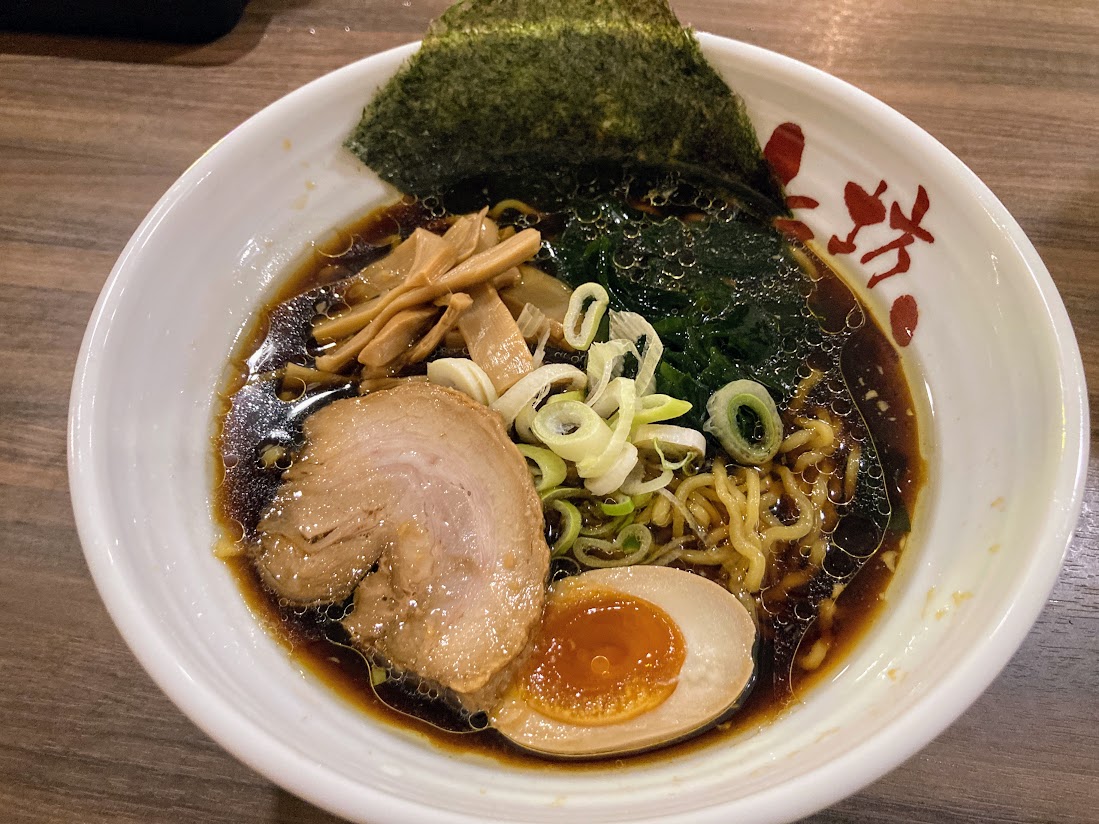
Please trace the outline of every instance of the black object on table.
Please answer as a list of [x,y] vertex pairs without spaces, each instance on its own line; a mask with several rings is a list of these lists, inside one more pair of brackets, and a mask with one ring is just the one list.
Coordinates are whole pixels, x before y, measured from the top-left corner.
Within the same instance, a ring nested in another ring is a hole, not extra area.
[[240,19],[248,0],[0,0],[0,30],[103,36],[188,43],[209,42],[227,33]]

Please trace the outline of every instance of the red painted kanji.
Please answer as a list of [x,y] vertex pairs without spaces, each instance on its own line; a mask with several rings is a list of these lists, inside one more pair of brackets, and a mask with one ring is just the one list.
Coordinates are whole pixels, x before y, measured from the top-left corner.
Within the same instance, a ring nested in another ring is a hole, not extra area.
[[889,313],[891,330],[895,340],[901,347],[906,346],[910,343],[918,321],[918,308],[916,300],[913,296],[906,294],[898,297],[892,305]]
[[[775,128],[764,149],[764,155],[778,179],[784,188],[799,174],[805,144],[804,135],[800,125],[786,121]],[[773,222],[777,229],[804,242],[814,238],[812,230],[800,220],[788,218],[778,218]],[[819,206],[819,202],[813,198],[801,195],[788,195],[784,202],[789,209],[812,209]]]
[[[920,224],[930,205],[929,198],[922,184],[918,189],[916,199],[910,215],[905,215],[898,201],[894,201],[888,211],[889,227],[900,232],[895,239],[862,255],[860,261],[865,264],[884,254],[896,251],[898,260],[892,268],[873,275],[868,282],[868,288],[872,288],[882,280],[908,271],[911,266],[911,258],[908,247],[918,240],[933,244],[934,236]],[[887,183],[882,179],[873,193],[869,193],[852,180],[845,185],[844,199],[853,227],[844,240],[833,234],[829,241],[828,249],[831,254],[851,254],[857,250],[856,237],[863,227],[884,223],[887,212],[882,196],[888,188]]]
[[894,201],[890,210],[889,221],[890,228],[902,232],[897,238],[882,246],[863,255],[859,260],[865,264],[883,254],[895,250],[897,254],[897,262],[894,267],[884,272],[873,275],[868,283],[868,288],[872,288],[881,281],[900,273],[907,272],[911,265],[911,257],[907,248],[917,240],[933,244],[934,236],[920,225],[930,205],[926,190],[921,184],[918,188],[916,199],[910,216],[904,215],[898,202]]
[[[865,264],[891,252],[896,252],[896,263],[889,269],[872,275],[868,282],[869,289],[886,279],[909,271],[912,263],[909,247],[917,241],[933,243],[935,238],[921,223],[931,205],[925,188],[920,184],[910,214],[905,214],[899,202],[895,200],[888,209],[883,197],[889,185],[882,179],[871,193],[852,180],[844,187],[844,202],[853,226],[843,239],[833,234],[826,245],[830,255],[857,253],[857,238],[862,228],[883,224],[888,219],[889,228],[900,233],[894,239],[862,255],[859,260]],[[764,149],[764,155],[784,189],[799,174],[805,146],[804,132],[796,123],[786,122],[775,128]],[[919,316],[916,298],[906,293],[895,300],[890,311],[890,324],[894,339],[902,347],[910,344]],[[814,233],[805,223],[795,218],[778,218],[773,223],[778,230],[803,242],[814,238]],[[787,195],[784,202],[789,209],[813,209],[819,206],[819,200],[803,195]]]
[[797,123],[785,122],[775,128],[764,149],[764,155],[781,184],[785,187],[799,174],[805,143],[803,131]]
[[886,207],[881,198],[887,188],[887,184],[883,179],[872,194],[867,192],[859,185],[851,180],[846,184],[844,192],[844,201],[853,225],[845,240],[841,240],[834,234],[830,239],[827,247],[830,254],[849,254],[856,251],[855,239],[862,228],[884,222],[887,212]]

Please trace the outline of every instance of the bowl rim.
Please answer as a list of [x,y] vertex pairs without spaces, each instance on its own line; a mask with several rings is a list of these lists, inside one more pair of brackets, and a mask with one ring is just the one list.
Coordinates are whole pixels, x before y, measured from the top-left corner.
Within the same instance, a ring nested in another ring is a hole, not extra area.
[[[1063,412],[1064,458],[1055,475],[1048,512],[1064,515],[1051,524],[1044,542],[1032,552],[1019,585],[1003,595],[999,619],[985,643],[959,659],[949,676],[933,687],[890,725],[826,764],[801,775],[799,793],[791,795],[778,786],[718,806],[677,814],[676,821],[719,824],[734,806],[760,821],[789,821],[838,802],[884,775],[923,747],[960,716],[995,679],[1025,639],[1053,588],[1081,512],[1089,446],[1087,438],[1088,404],[1082,360],[1069,318],[1052,278],[1029,239],[1004,206],[980,179],[940,142],[897,111],[858,88],[815,67],[761,47],[717,35],[697,33],[704,52],[713,49],[799,79],[859,106],[886,128],[902,132],[915,148],[931,155],[982,203],[989,217],[1005,230],[1036,286],[1055,337]],[[87,564],[101,597],[126,644],[157,685],[184,714],[236,758],[271,781],[325,810],[361,821],[363,794],[371,796],[371,815],[385,821],[414,820],[429,812],[436,821],[467,824],[483,820],[475,816],[398,798],[350,780],[282,745],[258,724],[240,717],[212,688],[197,681],[170,655],[166,636],[150,623],[127,620],[138,605],[114,561],[115,550],[92,469],[97,449],[92,419],[96,386],[103,370],[96,357],[112,315],[112,308],[133,271],[128,260],[148,241],[176,202],[211,171],[220,147],[265,131],[268,122],[309,96],[340,84],[370,63],[407,58],[420,44],[416,41],[365,57],[299,87],[244,121],[194,162],[161,197],[126,244],[101,291],[82,341],[71,389],[68,428],[68,474],[76,526]],[[640,824],[666,818],[634,818]]]

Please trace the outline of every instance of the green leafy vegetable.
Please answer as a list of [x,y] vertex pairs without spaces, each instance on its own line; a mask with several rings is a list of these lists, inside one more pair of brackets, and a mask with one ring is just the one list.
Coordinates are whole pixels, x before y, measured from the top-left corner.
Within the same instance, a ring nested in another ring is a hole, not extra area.
[[385,180],[412,194],[433,195],[471,178],[520,172],[529,179],[567,167],[609,165],[616,168],[657,166],[710,181],[752,203],[762,215],[785,213],[781,189],[764,159],[743,103],[705,60],[692,33],[681,26],[664,0],[462,0],[431,26],[418,53],[373,99],[346,145]]
[[[613,309],[637,312],[650,322],[665,346],[657,376],[657,391],[693,404],[686,418],[691,426],[701,429],[709,396],[726,384],[745,377],[765,385],[778,400],[791,397],[809,354],[819,348],[824,334],[804,300],[809,284],[776,231],[732,207],[713,208],[689,222],[672,216],[662,218],[625,204],[633,195],[609,191],[573,205],[562,233],[548,244],[557,275],[572,285],[596,280],[607,289]],[[666,197],[669,205],[685,210],[701,199],[693,189],[682,186]],[[639,186],[635,180],[634,189],[651,192],[652,186]]]

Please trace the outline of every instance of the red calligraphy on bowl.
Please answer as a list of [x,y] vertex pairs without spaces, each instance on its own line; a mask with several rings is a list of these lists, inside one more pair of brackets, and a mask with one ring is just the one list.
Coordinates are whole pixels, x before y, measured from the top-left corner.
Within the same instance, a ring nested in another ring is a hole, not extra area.
[[[922,223],[930,207],[930,198],[925,188],[920,184],[910,208],[895,198],[887,208],[884,197],[889,188],[887,180],[880,180],[871,191],[854,181],[847,181],[843,191],[843,200],[852,225],[844,237],[834,234],[828,239],[827,248],[831,255],[850,255],[860,252],[859,235],[864,228],[886,224],[895,234],[890,240],[865,251],[858,258],[863,265],[878,261],[867,285],[871,289],[884,280],[909,272],[912,265],[912,246],[921,243],[933,244],[935,238]],[[804,132],[798,124],[786,122],[775,128],[764,149],[764,154],[779,182],[787,189],[800,172],[805,146]],[[894,339],[901,346],[907,346],[911,341],[919,316],[916,300],[910,293],[895,298],[890,310],[890,324]],[[804,243],[815,237],[811,228],[797,217],[780,217],[773,222],[777,229]],[[785,204],[790,211],[814,209],[820,205],[818,200],[803,194],[786,194]]]

